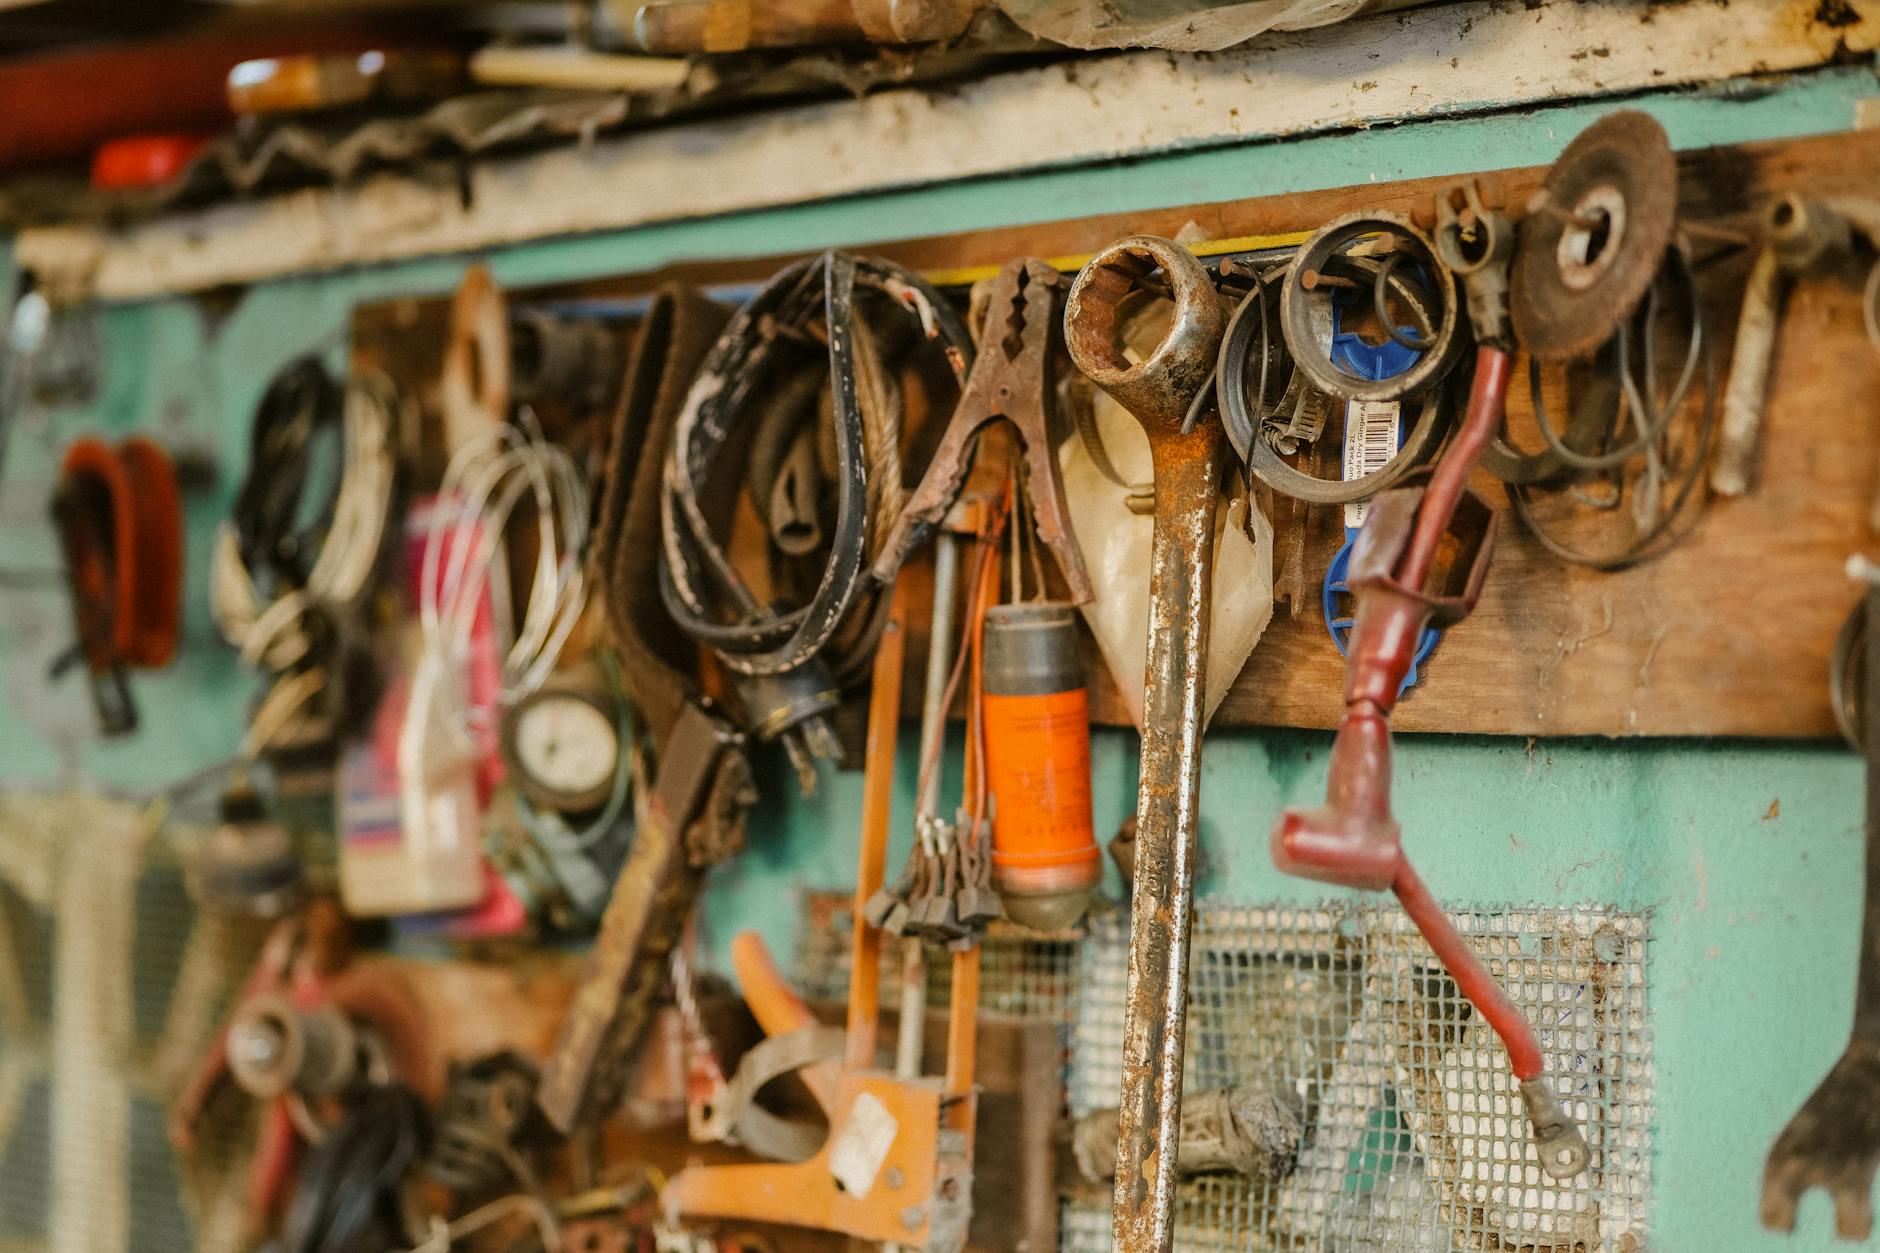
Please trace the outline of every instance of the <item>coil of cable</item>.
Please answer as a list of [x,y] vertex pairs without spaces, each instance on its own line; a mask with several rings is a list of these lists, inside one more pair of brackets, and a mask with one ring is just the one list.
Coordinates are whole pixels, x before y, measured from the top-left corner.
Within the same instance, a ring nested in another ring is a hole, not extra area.
[[[384,550],[398,483],[393,434],[400,400],[390,379],[374,369],[355,372],[342,386],[311,356],[289,364],[270,384],[257,409],[252,431],[249,468],[231,516],[218,531],[212,556],[210,609],[221,632],[240,652],[243,663],[278,676],[251,720],[246,750],[251,755],[317,735],[346,717],[346,651]],[[338,434],[337,466],[329,492],[319,493],[314,471],[319,444]]]

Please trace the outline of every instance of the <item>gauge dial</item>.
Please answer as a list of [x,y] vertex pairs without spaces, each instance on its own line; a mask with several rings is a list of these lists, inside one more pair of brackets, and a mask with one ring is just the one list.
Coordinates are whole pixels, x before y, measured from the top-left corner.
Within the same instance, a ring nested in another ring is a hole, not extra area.
[[558,810],[576,811],[600,807],[612,791],[621,749],[615,724],[603,710],[577,693],[542,691],[516,709],[509,720],[508,752],[520,785],[536,802]]

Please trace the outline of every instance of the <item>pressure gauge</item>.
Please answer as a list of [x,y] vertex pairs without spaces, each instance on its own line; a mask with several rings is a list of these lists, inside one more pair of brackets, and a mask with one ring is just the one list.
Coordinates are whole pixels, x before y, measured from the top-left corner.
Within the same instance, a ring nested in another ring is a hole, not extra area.
[[555,675],[509,710],[503,722],[502,750],[519,787],[537,806],[565,813],[582,813],[605,806],[615,786],[621,753],[616,694],[601,668],[584,664]]

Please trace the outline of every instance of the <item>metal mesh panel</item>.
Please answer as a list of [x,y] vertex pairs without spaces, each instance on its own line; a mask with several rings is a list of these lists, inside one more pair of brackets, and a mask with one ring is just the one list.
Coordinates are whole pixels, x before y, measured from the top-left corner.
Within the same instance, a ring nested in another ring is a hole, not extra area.
[[[982,948],[980,1004],[984,1012],[1069,1024],[1076,1014],[1082,931],[1036,932],[1002,922],[992,925]],[[795,972],[800,993],[810,1000],[841,1000],[846,997],[850,976],[852,897],[847,893],[811,892],[805,894],[805,924],[800,939]],[[950,988],[950,963],[929,957],[927,994],[930,1007],[945,1008]],[[885,936],[880,976],[884,1004],[894,1003],[888,991],[900,972],[902,957],[901,940]]]
[[252,962],[260,934],[255,928],[215,924],[199,915],[189,897],[173,846],[153,832],[138,809],[87,797],[36,798],[0,796],[0,1253],[76,1248],[105,1253],[114,1248],[209,1251],[236,1247],[228,1222],[204,1224],[206,1206],[238,1217],[248,1108],[239,1101],[203,1128],[203,1149],[194,1162],[179,1162],[165,1134],[166,1107],[207,1047],[236,981]]
[[[1588,1137],[1592,1165],[1579,1179],[1557,1183],[1540,1172],[1506,1056],[1404,915],[1391,904],[1256,908],[1206,902],[1197,909],[1191,967],[1186,1086],[1191,1092],[1253,1080],[1297,1092],[1305,1104],[1307,1131],[1296,1168],[1279,1182],[1219,1176],[1183,1184],[1177,1247],[1186,1250],[1319,1250],[1340,1253],[1519,1250],[1523,1253],[1637,1253],[1642,1249],[1649,1180],[1652,1065],[1645,996],[1647,918],[1598,908],[1452,911],[1450,916],[1536,1026],[1553,1079]],[[1116,1104],[1129,936],[1126,913],[1093,915],[1087,933],[1043,937],[1002,925],[987,938],[983,981],[986,1008],[1071,1023],[1067,1102],[1074,1115]],[[809,895],[797,973],[807,996],[840,999],[848,981],[849,899],[821,892]],[[1062,1248],[1074,1251],[1111,1249],[1109,1208],[1074,1200],[1063,1207]],[[931,963],[929,1003],[944,1004],[946,964]],[[899,968],[892,948],[883,963],[885,981]]]
[[[1308,1128],[1296,1168],[1283,1181],[1209,1178],[1183,1184],[1177,1245],[1184,1250],[1304,1249],[1338,1251],[1522,1250],[1526,1253],[1634,1253],[1644,1247],[1652,1073],[1645,1000],[1645,918],[1595,909],[1451,912],[1452,918],[1536,1025],[1554,1081],[1587,1132],[1593,1163],[1576,1181],[1554,1182],[1539,1170],[1506,1056],[1403,915],[1392,907],[1242,908],[1204,904],[1197,912],[1192,965],[1186,1086],[1191,1091],[1251,1080],[1291,1089],[1305,1101]],[[1083,955],[1082,1003],[1073,1033],[1070,1103],[1075,1113],[1114,1104],[1118,1087],[1128,921],[1111,917],[1094,925]],[[1110,1215],[1104,1206],[1066,1205],[1064,1248],[1110,1249]]]

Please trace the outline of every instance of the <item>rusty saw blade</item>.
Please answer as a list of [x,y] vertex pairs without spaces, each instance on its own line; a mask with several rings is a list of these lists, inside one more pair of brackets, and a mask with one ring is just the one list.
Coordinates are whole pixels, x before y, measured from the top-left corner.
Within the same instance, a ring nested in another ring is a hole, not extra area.
[[1510,311],[1517,340],[1533,357],[1553,361],[1591,356],[1638,307],[1657,273],[1671,240],[1677,213],[1677,166],[1664,130],[1655,119],[1639,111],[1619,111],[1601,119],[1575,137],[1552,166],[1522,223],[1511,275]]

